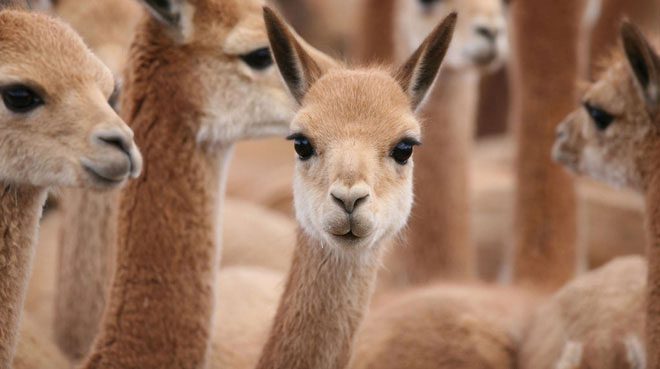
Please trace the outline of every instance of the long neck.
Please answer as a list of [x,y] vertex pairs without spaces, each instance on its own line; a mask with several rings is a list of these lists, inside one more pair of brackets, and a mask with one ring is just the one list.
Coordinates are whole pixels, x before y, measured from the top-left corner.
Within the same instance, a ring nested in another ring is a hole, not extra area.
[[[658,171],[651,180],[646,195],[646,208],[648,239],[647,255],[649,268],[647,294],[647,308],[646,325],[648,369],[660,369],[660,171]],[[655,155],[656,164],[660,158],[660,155]]]
[[[159,38],[158,24],[147,23],[146,35],[139,36],[133,47],[122,104],[123,114],[134,131],[136,141],[143,154],[145,166],[141,177],[128,185],[122,194],[119,207],[118,237],[116,252],[116,268],[100,332],[91,354],[85,362],[84,368],[200,369],[206,365],[214,303],[214,279],[219,259],[216,230],[221,188],[232,148],[222,148],[212,153],[199,147],[196,138],[196,129],[204,111],[199,105],[199,73],[195,73],[195,62],[187,63],[182,50],[167,44],[166,40]],[[179,63],[159,58],[179,54]]]
[[355,332],[363,317],[371,296],[379,262],[379,256],[354,258],[334,255],[329,248],[299,232],[298,240],[290,273],[274,322],[269,339],[264,349],[257,368],[262,369],[283,369],[287,368],[310,369],[340,369],[345,367],[350,357],[352,344]]
[[581,1],[551,2],[534,2],[520,1],[511,4],[513,44],[512,50],[518,50],[513,56],[512,81],[518,87],[514,96],[512,113],[518,138],[517,165],[517,184],[515,214],[516,229],[514,244],[514,282],[545,290],[554,290],[574,276],[577,266],[576,246],[577,242],[575,192],[573,181],[561,167],[551,161],[550,151],[554,141],[556,125],[574,108],[575,85],[578,75],[578,42],[582,5]]
[[359,16],[359,31],[355,37],[354,53],[359,62],[367,64],[370,63],[377,63],[392,62],[395,57],[394,36],[394,28],[395,24],[394,19],[396,7],[396,0],[369,0],[363,2]]
[[40,188],[15,186],[0,182],[0,369],[11,369],[14,353],[16,348],[18,331],[35,249],[35,244],[41,210],[46,198],[46,191]]
[[67,189],[62,191],[62,217],[63,231],[60,235],[55,303],[54,329],[56,342],[62,351],[70,358],[77,360],[83,357],[89,350],[94,338],[97,334],[114,265],[116,240],[119,191],[101,192],[85,189]]
[[434,90],[422,112],[425,119],[424,134],[424,145],[415,153],[415,203],[406,236],[407,247],[396,248],[397,258],[405,264],[404,274],[412,283],[423,284],[435,279],[470,279],[476,276],[476,255],[470,239],[469,186],[469,163],[473,137],[478,81],[478,77],[475,71],[455,71],[445,68],[436,83],[438,87]]

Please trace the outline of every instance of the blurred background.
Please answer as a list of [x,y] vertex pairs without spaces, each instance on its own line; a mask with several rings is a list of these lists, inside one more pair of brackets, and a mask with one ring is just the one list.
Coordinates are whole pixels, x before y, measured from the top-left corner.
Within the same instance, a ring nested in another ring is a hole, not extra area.
[[[660,2],[656,0],[574,0],[581,7],[576,40],[535,39],[542,56],[544,47],[552,49],[556,43],[574,42],[577,57],[572,60],[556,60],[543,56],[549,63],[562,63],[576,71],[575,89],[564,93],[572,104],[556,112],[548,125],[516,115],[516,85],[523,77],[515,73],[516,61],[527,60],[516,47],[522,38],[521,30],[511,26],[511,13],[521,0],[279,0],[275,4],[305,40],[328,54],[356,63],[398,63],[450,9],[459,8],[459,24],[465,24],[464,37],[455,38],[451,47],[458,50],[445,67],[447,79],[440,78],[436,85],[456,83],[456,96],[431,96],[424,111],[426,127],[445,132],[429,134],[432,138],[419,149],[420,166],[439,164],[434,178],[417,178],[418,196],[412,219],[442,222],[448,212],[454,218],[437,231],[443,234],[464,233],[444,240],[458,249],[449,260],[468,259],[467,264],[474,263],[474,278],[487,281],[507,281],[514,277],[511,265],[519,232],[528,218],[523,208],[536,206],[518,195],[526,180],[519,170],[525,160],[536,160],[520,146],[521,140],[534,140],[534,129],[520,128],[539,126],[543,165],[550,166],[550,153],[544,145],[553,139],[554,126],[579,103],[579,87],[598,74],[600,61],[616,48],[619,25],[624,16],[632,20],[649,34],[659,34]],[[291,143],[279,138],[238,143],[228,183],[222,264],[226,266],[247,265],[287,271],[294,242],[296,225],[293,213],[291,184],[295,156]],[[561,179],[570,183],[574,205],[567,233],[573,232],[578,257],[574,258],[575,268],[582,271],[597,267],[618,256],[643,253],[645,245],[641,197],[631,192],[612,189],[585,179]],[[54,0],[36,4],[69,22],[120,80],[134,30],[143,14],[141,6],[135,0]],[[26,307],[47,328],[53,307],[45,302],[53,298],[61,217],[56,197],[53,207],[42,225],[39,251]],[[379,292],[433,279],[434,268],[442,275],[441,265],[427,267],[400,254],[413,253],[414,247],[397,247],[381,273]],[[442,196],[443,211],[422,209],[426,194]],[[557,228],[546,228],[538,232],[559,232]],[[458,280],[460,271],[445,277]],[[542,182],[536,190],[553,185]],[[548,173],[564,170],[553,167]],[[541,75],[551,80],[554,75]],[[546,173],[540,170],[537,179]]]

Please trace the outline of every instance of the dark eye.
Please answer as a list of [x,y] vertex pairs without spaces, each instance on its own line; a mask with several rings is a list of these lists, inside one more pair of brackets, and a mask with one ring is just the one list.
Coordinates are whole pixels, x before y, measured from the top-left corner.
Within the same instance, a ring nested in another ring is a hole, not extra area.
[[240,57],[247,65],[256,70],[263,70],[269,67],[273,64],[273,60],[271,56],[270,50],[267,48],[261,48],[240,56]]
[[614,120],[614,116],[603,110],[597,107],[593,106],[586,102],[584,105],[587,112],[590,116],[594,122],[598,130],[603,131],[609,127]]
[[403,165],[407,165],[408,161],[412,155],[414,146],[419,144],[418,142],[410,139],[405,139],[398,143],[393,149],[390,154],[390,155],[398,164]]
[[17,113],[26,113],[33,110],[43,104],[43,100],[38,94],[28,87],[23,85],[14,85],[4,88],[2,91],[2,98],[5,105],[10,111]]
[[287,139],[294,141],[294,148],[299,157],[303,162],[311,158],[315,153],[314,149],[308,138],[303,135],[298,134],[287,137]]

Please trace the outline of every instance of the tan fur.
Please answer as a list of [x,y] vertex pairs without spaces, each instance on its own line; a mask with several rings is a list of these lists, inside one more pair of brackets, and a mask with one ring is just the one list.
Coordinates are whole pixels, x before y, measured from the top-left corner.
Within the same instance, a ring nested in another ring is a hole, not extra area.
[[[290,99],[285,92],[274,68],[257,72],[248,67],[238,56],[268,46],[258,1],[233,1],[192,0],[172,5],[177,15],[159,14],[154,10],[141,24],[131,50],[122,107],[124,114],[136,132],[137,140],[144,145],[147,159],[146,177],[123,192],[120,207],[116,270],[99,337],[83,366],[87,368],[104,368],[132,366],[143,368],[196,368],[206,364],[214,305],[214,276],[218,263],[216,224],[232,143],[240,138],[261,136],[283,132],[290,114]],[[168,19],[179,19],[177,24],[168,23]]]
[[382,69],[351,69],[310,55],[305,45],[298,43],[290,28],[268,8],[265,13],[272,49],[283,77],[302,106],[290,126],[299,148],[308,142],[314,153],[299,159],[294,174],[294,201],[300,229],[291,269],[272,329],[257,368],[343,368],[349,361],[354,335],[369,302],[381,257],[383,242],[399,232],[406,222],[412,203],[412,160],[399,164],[389,155],[402,140],[419,139],[420,126],[412,111],[423,98],[434,79],[451,37],[456,16],[450,17],[436,29],[395,76]]
[[25,314],[21,322],[20,334],[16,351],[16,355],[13,362],[13,369],[39,369],[43,368],[54,369],[67,369],[71,367],[71,363],[66,359],[64,355],[46,333],[44,327],[31,319],[30,314]]
[[128,50],[138,23],[142,14],[142,10],[136,0],[97,0],[93,1],[77,0],[57,0],[53,10],[56,14],[72,26],[81,36],[85,42],[92,50],[110,69],[117,76],[121,76],[128,56]]
[[222,226],[223,246],[221,262],[221,267],[228,266],[252,266],[272,269],[281,272],[285,272],[289,269],[296,237],[296,226],[293,220],[279,213],[242,200],[227,198],[225,202],[224,220]]
[[575,87],[578,71],[578,38],[584,1],[571,1],[548,3],[533,3],[525,1],[515,1],[511,3],[513,56],[512,79],[515,89],[512,115],[516,125],[518,142],[517,157],[517,189],[516,200],[513,277],[515,282],[551,291],[559,287],[575,275],[577,268],[577,219],[575,203],[575,190],[571,178],[552,162],[549,153],[552,145],[556,124],[571,108],[574,103]]
[[424,368],[515,368],[517,348],[521,341],[522,330],[528,314],[531,299],[518,291],[484,286],[464,286],[439,284],[410,291],[393,297],[387,304],[375,309],[366,319],[358,334],[355,354],[349,367],[353,369],[400,368],[420,369]]
[[217,278],[218,292],[216,299],[217,314],[215,318],[209,363],[209,369],[251,369],[255,367],[262,349],[268,337],[269,329],[276,311],[280,296],[284,287],[285,275],[265,268],[245,267],[226,267],[221,270]]
[[[65,224],[60,251],[63,261],[60,269],[57,299],[56,330],[59,344],[70,357],[78,359],[88,352],[92,339],[96,335],[98,324],[105,302],[106,286],[109,282],[109,271],[113,271],[116,214],[117,210],[117,194],[102,195],[81,191],[67,191],[64,195]],[[290,114],[285,106],[289,103],[276,74],[272,69],[262,72],[252,71],[238,59],[238,54],[246,53],[267,45],[258,14],[254,17],[255,3],[246,3],[234,11],[234,16],[227,14],[228,19],[217,20],[223,26],[216,29],[203,30],[212,47],[224,48],[223,55],[229,59],[210,66],[207,74],[219,78],[215,86],[211,86],[213,78],[205,88],[209,102],[202,102],[209,105],[198,133],[197,140],[208,140],[222,144],[231,144],[236,139],[274,134],[284,130],[284,125],[279,126],[279,122]],[[101,2],[83,6],[79,9],[72,5],[77,1],[67,1],[57,8],[64,15],[80,21],[82,27],[106,8],[114,6],[113,14],[130,12],[122,3]],[[263,217],[259,220],[251,219],[262,229],[265,225],[276,233],[260,238],[250,245],[258,246],[272,237],[290,233],[288,240],[293,240],[293,227],[283,221],[271,221]],[[228,252],[255,238],[247,239],[241,235],[234,236],[236,218],[244,219],[246,214],[229,218],[228,242],[233,246]],[[106,35],[97,35],[90,38],[102,45],[109,42],[122,44],[126,30],[118,30]],[[255,260],[260,255],[254,254],[232,260],[237,263]],[[285,253],[278,253],[280,268],[286,268],[288,261]],[[215,27],[209,20],[199,19],[200,28]],[[131,28],[130,17],[113,27]],[[194,48],[208,48],[198,40],[190,40]],[[218,6],[236,7],[230,2],[225,4],[219,0]],[[226,41],[213,40],[212,34],[216,34]],[[225,211],[242,211],[231,206]],[[103,33],[103,30],[95,29],[88,33]],[[259,236],[251,232],[252,237]]]
[[[4,234],[0,255],[3,270],[0,284],[3,306],[0,316],[0,367],[10,369],[16,346],[17,332],[31,267],[36,232],[47,188],[53,186],[77,186],[101,189],[115,188],[128,178],[137,176],[141,169],[141,156],[133,141],[133,134],[107,103],[113,84],[110,72],[89,51],[78,36],[68,27],[45,16],[5,10],[0,12],[0,52],[3,56],[0,77],[4,88],[16,84],[26,84],[40,95],[43,103],[27,113],[16,113],[9,110],[6,101],[2,110],[0,149],[0,182],[2,188],[0,198],[0,233]],[[38,347],[34,347],[35,357],[21,357],[21,365],[32,359],[42,358]],[[103,139],[111,139],[122,144],[109,144]],[[58,359],[53,356],[54,366]],[[25,343],[30,348],[32,341]]]
[[[536,312],[522,342],[519,363],[521,369],[590,369],[594,368],[605,369],[645,368],[641,366],[635,366],[634,362],[645,361],[645,356],[633,352],[635,358],[627,359],[629,342],[633,338],[643,342],[644,333],[644,306],[646,286],[646,260],[640,257],[627,257],[614,260],[603,267],[586,274],[574,280],[564,287]],[[570,341],[580,346],[571,356],[565,351],[570,350]]]
[[590,43],[589,47],[590,51],[591,64],[590,77],[594,78],[598,69],[598,65],[611,49],[617,46],[619,27],[622,20],[626,18],[635,21],[641,28],[650,32],[657,32],[657,18],[660,14],[660,4],[654,0],[640,0],[628,1],[606,0],[598,0],[598,16],[598,20],[593,29],[590,36]]
[[[405,246],[395,250],[387,264],[388,268],[399,279],[395,283],[400,285],[426,283],[434,279],[468,279],[476,277],[475,252],[470,238],[469,169],[480,73],[495,68],[501,64],[507,53],[506,36],[506,26],[502,2],[498,0],[444,1],[425,6],[418,1],[400,1],[396,2],[396,11],[393,15],[395,57],[399,59],[415,47],[436,21],[455,9],[459,14],[456,35],[447,57],[447,67],[441,72],[434,91],[429,98],[422,113],[425,123],[425,145],[419,151],[417,158],[418,171],[416,177],[417,194],[409,228],[406,233]],[[371,15],[380,15],[371,8],[364,8],[362,19],[370,22]],[[381,34],[382,29],[372,28],[367,32]],[[492,40],[484,36],[483,31],[492,33]]]
[[[71,358],[80,359],[88,350],[97,332],[98,322],[101,316],[114,259],[113,249],[105,245],[114,245],[116,238],[116,220],[118,193],[100,193],[83,189],[65,189],[61,194],[64,217],[59,254],[60,265],[57,277],[57,290],[55,304],[55,331],[58,345]],[[143,12],[135,0],[58,0],[52,11],[76,29],[95,54],[108,66],[115,76],[120,77],[123,72],[135,28]],[[122,83],[118,83],[115,93],[119,92]]]
[[[569,115],[559,128],[553,154],[555,159],[573,171],[618,186],[624,186],[638,190],[646,195],[647,236],[649,244],[647,250],[649,265],[646,296],[646,345],[649,369],[660,368],[660,324],[658,320],[659,293],[657,289],[659,277],[657,265],[660,256],[657,251],[658,237],[657,221],[658,217],[658,160],[660,154],[658,150],[660,115],[660,58],[657,51],[633,25],[626,23],[621,30],[623,46],[625,58],[615,58],[610,61],[610,67],[587,90],[582,98],[586,104]],[[598,124],[604,114],[587,114],[587,105],[613,116],[608,125]],[[585,307],[576,319],[588,321],[595,314],[591,307]],[[607,348],[611,341],[622,340],[620,335],[614,337],[610,336],[599,341],[596,349]],[[632,292],[627,290],[618,297],[622,301]],[[630,308],[626,313],[642,316]],[[608,319],[609,324],[616,324],[617,319]]]
[[[405,302],[388,301],[374,311],[374,323],[365,325],[364,340],[361,344],[363,357],[356,356],[356,368],[406,367],[421,368],[515,368],[515,359],[521,342],[520,335],[526,314],[533,307],[531,299],[523,289],[507,293],[486,288],[478,289],[461,286],[455,288],[462,298],[453,298],[447,287],[412,292]],[[515,40],[528,39],[527,44],[516,46],[522,48],[530,46],[531,40],[543,39],[554,45],[565,40],[554,33],[566,31],[565,38],[569,40],[565,49],[556,48],[569,55],[576,52],[577,44],[570,44],[571,36],[575,41],[577,31],[566,24],[575,26],[578,22],[565,14],[570,13],[577,18],[578,10],[574,4],[563,3],[547,5],[555,11],[562,11],[562,20],[550,16],[553,22],[544,24],[547,15],[539,4],[532,4],[517,2],[513,4]],[[538,279],[540,291],[562,281],[563,276],[553,275],[565,267],[563,254],[556,260],[552,255],[525,253],[540,245],[534,244],[516,254],[516,261],[531,278],[532,270],[524,270],[536,262],[544,262],[533,271],[539,275]],[[530,87],[541,82],[533,79],[528,66],[516,65],[521,91],[530,99],[536,91]],[[533,151],[539,150],[539,137],[522,136],[523,144]],[[536,168],[543,163],[539,156],[524,159]],[[535,57],[522,59],[518,63],[542,63]],[[388,332],[412,332],[416,334],[388,336]],[[545,65],[552,70],[563,70],[565,65]],[[560,82],[573,86],[569,73]],[[469,314],[469,318],[461,319],[461,313]],[[538,186],[548,185],[540,179]],[[561,98],[556,101],[561,109]]]

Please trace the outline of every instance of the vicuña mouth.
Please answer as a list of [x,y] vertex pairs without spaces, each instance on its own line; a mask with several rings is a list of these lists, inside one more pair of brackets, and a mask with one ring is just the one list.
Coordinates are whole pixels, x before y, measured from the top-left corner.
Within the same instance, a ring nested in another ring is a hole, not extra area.
[[341,235],[333,234],[333,236],[344,241],[353,242],[361,239],[361,237],[357,236],[351,231],[350,231],[345,234]]
[[121,184],[125,181],[126,177],[118,178],[110,178],[103,175],[90,166],[83,164],[83,167],[87,173],[91,176],[94,181],[104,187],[113,187],[117,186]]

